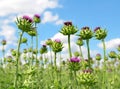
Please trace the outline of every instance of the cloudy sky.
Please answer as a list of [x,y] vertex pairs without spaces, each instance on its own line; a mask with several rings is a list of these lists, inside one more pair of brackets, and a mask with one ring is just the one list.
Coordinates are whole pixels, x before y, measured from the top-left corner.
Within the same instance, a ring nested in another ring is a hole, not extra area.
[[[41,22],[38,27],[39,35],[39,49],[42,43],[49,38],[54,39],[59,38],[65,43],[64,45],[64,49],[63,51],[67,53],[67,37],[66,37],[59,33],[64,21],[72,21],[74,25],[78,27],[80,29],[85,26],[89,26],[92,30],[93,29],[98,26],[107,29],[108,33],[108,35],[106,39],[106,43],[108,51],[111,50],[116,50],[117,45],[120,44],[120,33],[119,29],[120,23],[120,1],[118,0],[0,0],[0,41],[3,39],[7,40],[6,53],[10,52],[8,50],[12,48],[15,48],[16,46],[18,35],[19,30],[16,25],[15,22],[16,17],[26,15],[34,16],[32,15],[36,14],[40,14],[41,18]],[[90,42],[90,44],[91,52],[93,56],[97,53],[99,52],[102,53],[102,45],[100,41],[95,40],[95,38],[93,38]],[[75,42],[77,38],[76,36],[72,36],[71,41],[72,51],[78,51],[78,47],[76,46]],[[82,47],[84,54],[85,57],[86,55],[86,45]],[[24,37],[27,37],[30,41],[30,37],[26,34],[24,34]],[[22,45],[25,46],[21,48],[24,48],[28,46],[24,45]],[[0,50],[2,48],[1,44],[0,46]],[[2,56],[1,53],[0,51],[0,56]]]

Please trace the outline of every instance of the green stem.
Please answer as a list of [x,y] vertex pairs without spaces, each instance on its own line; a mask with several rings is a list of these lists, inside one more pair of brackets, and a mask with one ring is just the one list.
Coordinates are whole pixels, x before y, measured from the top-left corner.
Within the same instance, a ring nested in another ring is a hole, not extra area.
[[33,56],[33,36],[31,36],[31,44],[32,54],[31,65],[33,65],[33,59],[34,61]]
[[56,64],[56,52],[54,52],[54,63],[55,69],[57,67]]
[[51,62],[51,66],[53,64],[52,59],[52,51],[51,46],[49,46],[50,50],[50,54]]
[[[38,50],[38,31],[36,30],[36,50]],[[36,65],[37,63],[37,59],[38,51],[36,54]],[[35,28],[36,28],[38,28],[36,26],[36,22],[35,24]]]
[[107,87],[105,80],[106,82],[105,76],[106,78],[106,62],[105,64],[106,60],[106,48],[104,39],[102,39],[103,47],[103,51],[104,59],[104,63],[103,67],[104,65],[103,72],[103,88],[107,88],[106,85]]
[[18,73],[19,65],[19,61],[20,53],[19,55],[20,51],[19,53],[21,41],[24,31],[23,30],[20,34],[20,36],[18,42],[17,50],[16,59],[16,71],[15,75],[16,73],[15,78],[15,84],[14,82],[15,89],[18,89]]
[[70,35],[68,35],[68,46],[69,54],[69,58],[73,57],[72,56],[70,43]]
[[81,56],[83,60],[83,55],[82,51],[81,46],[79,46],[80,52],[80,58]]
[[2,62],[1,60],[1,65],[4,63],[6,64],[5,55],[5,53],[4,44],[2,49],[3,57],[3,63]]
[[89,68],[91,68],[90,59],[90,50],[89,43],[89,39],[86,40],[87,48],[88,56]]

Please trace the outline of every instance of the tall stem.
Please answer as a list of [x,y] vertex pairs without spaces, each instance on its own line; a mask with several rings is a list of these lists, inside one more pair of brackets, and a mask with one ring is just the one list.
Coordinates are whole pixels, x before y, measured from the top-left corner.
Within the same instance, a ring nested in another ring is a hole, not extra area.
[[82,50],[80,45],[79,47],[80,51],[80,55],[82,58],[83,60],[83,55]]
[[[38,34],[37,30],[36,28],[36,50],[38,51]],[[36,65],[37,63],[37,57],[38,53],[37,51],[36,53]],[[35,29],[36,27],[37,29],[36,25],[36,22],[35,24]]]
[[54,65],[56,69],[56,52],[54,52]]
[[106,88],[104,87],[108,88],[107,87],[105,80],[106,82],[105,76],[106,78],[106,62],[105,64],[106,58],[106,48],[104,39],[102,39],[103,47],[103,51],[104,59],[104,63],[103,67],[104,65],[103,74],[103,88]]
[[89,39],[86,40],[87,47],[88,59],[89,64],[89,68],[91,68],[90,59],[90,50],[89,43]]
[[34,61],[33,56],[34,58],[33,53],[33,36],[31,36],[31,44],[32,54],[31,65],[33,65],[33,59]]
[[[4,45],[3,44],[2,53],[3,53],[3,63],[5,63],[6,64],[6,60],[5,60],[5,49],[4,49]],[[2,65],[2,61],[1,61],[1,65]],[[2,59],[1,59],[2,60]]]
[[52,59],[52,54],[51,45],[49,46],[50,50],[50,54],[51,62],[51,66],[53,64]]
[[68,35],[68,46],[69,54],[69,58],[73,57],[72,56],[70,43],[70,35]]
[[19,53],[21,41],[24,31],[23,30],[20,34],[20,36],[18,42],[17,50],[16,59],[16,69],[15,82],[14,87],[15,85],[15,89],[18,89],[18,73],[19,65],[19,61],[20,53],[19,55],[20,51]]

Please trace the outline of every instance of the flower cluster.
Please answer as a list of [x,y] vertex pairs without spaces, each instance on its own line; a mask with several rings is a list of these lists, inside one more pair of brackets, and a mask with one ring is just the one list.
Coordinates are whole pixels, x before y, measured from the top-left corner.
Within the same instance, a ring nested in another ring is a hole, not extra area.
[[72,25],[72,22],[71,22],[67,21],[69,22],[64,22],[64,26],[62,28],[60,32],[61,33],[64,35],[72,35],[76,33],[78,31],[76,27]]
[[[40,21],[40,16],[37,14],[35,14],[33,18],[30,17],[26,15],[22,16],[24,17],[17,18],[16,23],[19,29],[23,31],[23,32],[27,32],[27,33],[31,35],[32,34],[33,36],[33,32],[35,36],[36,32],[32,29],[36,28],[34,25],[34,24],[39,23],[40,23],[41,19]],[[28,32],[29,32],[30,33],[28,33]]]

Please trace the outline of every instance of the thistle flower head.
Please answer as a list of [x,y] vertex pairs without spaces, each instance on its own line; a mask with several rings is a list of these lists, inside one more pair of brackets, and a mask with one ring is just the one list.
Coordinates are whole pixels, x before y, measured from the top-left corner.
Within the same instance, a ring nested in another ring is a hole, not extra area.
[[117,56],[116,52],[114,51],[110,51],[109,56],[111,58],[116,58]]
[[69,26],[69,25],[72,26],[72,22],[70,21],[66,21],[68,22],[64,22],[64,25]]
[[24,15],[24,16],[16,19],[16,23],[18,28],[23,31],[26,32],[27,32],[32,29],[30,28],[33,28],[33,22],[32,18],[26,15]]
[[52,46],[50,45],[52,45],[52,41],[53,40],[49,39],[46,41],[46,45]]
[[99,61],[100,59],[101,61],[101,54],[97,53],[99,54],[96,54],[95,59]]
[[40,23],[41,22],[40,15],[39,14],[35,14],[33,18],[34,22],[36,23]]
[[53,40],[58,43],[61,43],[61,41],[62,40],[58,39]]
[[80,62],[80,58],[76,57],[72,57],[71,59],[70,57],[70,62],[75,62],[73,63]]
[[60,32],[61,33],[64,35],[71,35],[75,34],[78,30],[77,29],[73,24],[72,26],[72,22],[67,21],[69,22],[64,22],[64,26],[62,28]]
[[99,28],[101,27],[96,27],[94,31],[95,34],[95,38],[99,40],[104,39],[105,39],[105,38],[107,35],[107,31],[104,29]]
[[82,38],[78,38],[76,44],[80,46],[83,46],[84,42],[83,42]]
[[32,22],[33,22],[32,18],[26,15],[24,15],[23,18],[24,19],[31,23]]
[[55,39],[52,43],[51,47],[53,51],[54,52],[58,52],[62,51],[63,47],[63,44],[60,39]]
[[86,26],[86,27],[81,28],[81,30],[79,36],[84,40],[91,39],[93,37],[93,33],[91,29],[90,31],[90,28]]
[[40,49],[40,53],[42,54],[47,53],[47,48],[46,44],[43,44],[41,48]]
[[7,62],[12,62],[12,58],[13,60],[12,56],[7,56]]
[[6,45],[7,41],[6,43],[6,40],[2,40],[1,43],[2,45]]

